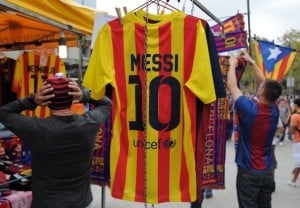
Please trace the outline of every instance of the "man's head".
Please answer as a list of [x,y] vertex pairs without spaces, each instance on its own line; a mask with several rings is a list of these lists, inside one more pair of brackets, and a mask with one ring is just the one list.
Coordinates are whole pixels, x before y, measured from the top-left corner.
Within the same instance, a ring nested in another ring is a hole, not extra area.
[[282,86],[279,82],[275,80],[268,79],[264,81],[258,91],[258,95],[261,96],[263,96],[267,102],[271,103],[270,104],[275,102],[280,96],[282,92]]
[[47,83],[51,84],[51,86],[53,89],[52,93],[56,95],[54,97],[50,99],[51,103],[48,107],[52,110],[59,110],[69,108],[71,107],[73,99],[73,96],[72,96],[67,93],[71,91],[72,90],[68,87],[69,81],[69,79],[62,77],[56,78],[58,77],[51,77],[47,79]]
[[296,98],[294,101],[294,106],[300,108],[300,98]]

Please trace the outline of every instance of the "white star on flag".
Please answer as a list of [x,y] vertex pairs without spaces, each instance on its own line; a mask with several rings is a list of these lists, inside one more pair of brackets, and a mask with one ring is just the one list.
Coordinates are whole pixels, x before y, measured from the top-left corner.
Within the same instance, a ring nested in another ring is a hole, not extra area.
[[278,48],[280,47],[274,47],[276,48],[271,48],[269,49],[270,53],[269,58],[268,56],[267,60],[273,59],[276,60],[278,55],[282,53],[282,51]]

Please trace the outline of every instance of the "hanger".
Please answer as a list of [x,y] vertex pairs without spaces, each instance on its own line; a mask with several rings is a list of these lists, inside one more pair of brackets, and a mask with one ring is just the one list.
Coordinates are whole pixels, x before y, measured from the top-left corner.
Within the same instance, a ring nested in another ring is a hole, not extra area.
[[[165,8],[171,11],[179,11],[178,9],[173,6],[169,4],[167,3],[169,2],[164,2],[164,4],[161,3],[161,0],[148,0],[148,1],[134,9],[131,11],[137,11],[143,9],[153,3],[157,5],[158,6]],[[121,9],[118,7],[115,8],[120,24],[123,24],[121,12]],[[127,14],[127,9],[128,8],[124,7],[123,8],[125,15]]]
[[115,8],[120,24],[123,25],[122,17],[120,8],[118,7]]
[[[120,24],[122,25],[123,24],[121,12],[121,9],[118,7],[115,8]],[[123,8],[125,15],[129,12],[127,12],[127,7],[123,7]]]
[[[202,4],[197,0],[191,0],[194,5],[195,5],[210,17],[220,25],[222,29],[222,36],[224,37],[225,32],[224,31],[224,25],[222,21],[220,20],[210,11]],[[167,4],[169,1],[171,0],[167,0]],[[177,1],[180,2],[180,0]],[[152,0],[151,2],[153,2]]]
[[125,16],[128,12],[127,11],[127,7],[125,6],[124,5],[123,10],[125,14]]
[[158,6],[160,6],[167,9],[171,11],[180,11],[177,8],[169,4],[168,5],[168,0],[166,3],[165,1],[163,5],[161,0],[149,0],[143,4],[139,6],[133,10],[131,11],[137,11],[145,8],[146,7],[147,7],[153,3],[157,5]]

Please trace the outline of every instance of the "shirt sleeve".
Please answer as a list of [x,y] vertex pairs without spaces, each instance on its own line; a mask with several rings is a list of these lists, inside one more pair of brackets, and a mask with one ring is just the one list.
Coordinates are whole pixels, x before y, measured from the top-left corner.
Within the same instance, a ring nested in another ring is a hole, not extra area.
[[97,100],[101,99],[105,94],[105,89],[106,85],[111,84],[113,85],[113,77],[114,73],[113,60],[113,52],[111,40],[111,33],[110,28],[108,24],[105,24],[102,28],[99,33],[96,40],[94,48],[92,52],[88,67],[85,73],[83,81],[83,86],[91,90],[91,98]]
[[190,77],[186,84],[191,91],[205,104],[212,102],[216,100],[216,96],[215,91],[213,79],[210,59],[206,35],[204,28],[201,22],[199,21],[196,41],[196,45],[192,72]]

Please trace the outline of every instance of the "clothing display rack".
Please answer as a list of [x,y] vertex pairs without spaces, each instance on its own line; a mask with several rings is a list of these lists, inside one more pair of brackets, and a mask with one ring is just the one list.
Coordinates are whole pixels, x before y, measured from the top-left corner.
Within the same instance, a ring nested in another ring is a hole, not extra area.
[[[224,35],[224,25],[222,21],[218,18],[209,10],[201,3],[197,0],[189,0],[193,2],[192,3],[200,9],[207,15],[220,25],[222,28],[222,32]],[[171,0],[167,0],[168,3]],[[180,2],[180,0],[177,1]]]
[[[156,4],[158,8],[161,7],[165,8],[171,11],[173,11],[178,10],[178,9],[169,4],[169,0],[165,2],[164,2],[160,0],[148,0],[143,4],[142,4],[131,11],[135,11],[143,9],[146,9],[146,12],[150,12],[148,10],[150,4]],[[222,30],[222,36],[224,33],[224,26],[222,21],[220,20],[210,11],[202,4],[197,0],[191,0],[193,4],[203,11],[203,12],[211,18],[221,26]],[[118,7],[116,7],[115,10],[120,23],[121,24],[123,24],[121,12],[121,9]],[[102,197],[101,208],[105,208],[105,187],[102,187],[102,191],[101,196]],[[147,52],[147,37],[145,37],[145,55]],[[145,22],[145,27],[147,27],[148,22],[148,15],[145,19],[146,23]],[[124,7],[123,8],[125,15],[127,14],[127,9],[128,8]],[[144,204],[145,208],[147,208],[147,201],[145,201]],[[145,167],[146,167],[146,163],[145,161],[146,155],[144,158]],[[154,208],[154,204],[151,205],[151,207]],[[147,190],[147,187],[144,187],[145,190]],[[145,136],[145,142],[147,138]],[[146,68],[146,63],[144,67]],[[144,30],[147,31],[147,28]],[[177,1],[180,2],[180,0]],[[148,34],[144,35],[147,36],[147,35]],[[147,102],[147,100],[144,101]],[[146,129],[143,130],[146,131]],[[145,131],[144,134],[146,134]],[[146,174],[146,172],[143,173]],[[145,177],[144,180],[146,180]]]
[[197,0],[191,0],[195,6],[196,5],[199,8],[210,17],[219,24],[222,28],[222,32],[224,35],[224,26],[222,21],[220,20],[211,12],[202,4]]
[[[37,15],[32,12],[23,9],[12,4],[8,3],[3,0],[0,0],[0,13],[15,13],[25,18],[37,19],[41,22],[44,22],[50,25],[69,32],[75,37],[64,38],[68,41],[78,41],[78,46],[80,55],[80,59],[79,68],[81,69],[83,64],[82,53],[83,39],[85,36],[85,34],[69,25],[57,22],[48,18],[38,15]],[[30,41],[7,43],[0,45],[0,48],[10,49],[15,47],[20,49],[27,45],[40,46],[47,43],[58,42],[58,38],[57,40],[56,37],[52,39],[38,39]],[[148,8],[151,3],[156,4],[159,12],[159,7],[165,8],[171,11],[179,10],[168,3],[171,1],[169,0],[164,1],[160,0],[146,0],[146,3],[142,4],[132,11],[146,9],[146,13],[149,13]],[[224,26],[223,22],[219,19],[209,10],[201,3],[197,0],[191,0],[192,4],[197,7],[217,23],[222,29],[222,35],[224,35]],[[101,208],[105,208],[105,186],[101,186]],[[148,15],[145,20],[146,23],[145,28],[145,54],[147,54],[147,33]],[[121,24],[123,24],[121,12],[120,8],[115,8],[116,12]],[[145,73],[147,72],[147,65],[145,61],[144,66]],[[127,7],[122,7],[125,14],[127,14]],[[146,169],[146,151],[145,154],[144,163]],[[147,200],[144,203],[145,208],[147,208]],[[143,121],[144,125],[147,120],[147,116]],[[80,82],[82,78],[82,74],[81,73],[79,77]],[[144,140],[146,144],[147,138],[145,135]],[[146,126],[143,133],[146,135]],[[147,84],[147,75],[145,74],[145,78]],[[145,184],[144,190],[148,190]],[[144,103],[146,104],[147,100],[145,98]],[[146,184],[146,178],[144,179],[144,183]],[[150,207],[154,208],[153,203]],[[146,111],[148,108],[142,108]],[[148,112],[144,112],[145,116]],[[147,172],[144,172],[145,177]],[[144,88],[145,92],[148,90]],[[176,0],[179,2],[181,0]],[[146,194],[145,199],[147,198]],[[146,85],[142,87],[146,87]]]
[[[60,40],[58,39],[52,39],[50,40],[38,40],[34,41],[20,42],[15,42],[10,44],[6,44],[0,45],[0,48],[4,48],[9,49],[17,47],[17,48],[22,49],[23,46],[30,45],[40,46],[46,43],[56,43]],[[65,38],[66,41],[75,41],[79,40],[80,42],[81,38],[82,37],[75,37],[71,38]]]

